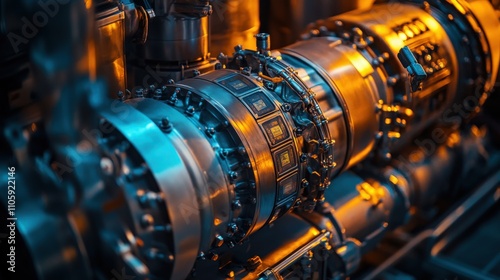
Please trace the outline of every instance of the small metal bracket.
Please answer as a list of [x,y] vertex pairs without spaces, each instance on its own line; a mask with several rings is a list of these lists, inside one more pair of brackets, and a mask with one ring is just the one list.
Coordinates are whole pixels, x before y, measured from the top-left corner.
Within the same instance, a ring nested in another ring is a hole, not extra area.
[[406,46],[399,51],[397,56],[402,64],[407,70],[410,76],[411,88],[412,92],[419,90],[421,90],[422,83],[427,77],[427,75],[421,64],[420,65],[417,61],[411,50]]

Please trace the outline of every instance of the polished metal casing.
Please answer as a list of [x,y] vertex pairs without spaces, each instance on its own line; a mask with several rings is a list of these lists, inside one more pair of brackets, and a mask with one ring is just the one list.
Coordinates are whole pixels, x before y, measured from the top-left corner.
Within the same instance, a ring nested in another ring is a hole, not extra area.
[[234,51],[234,46],[241,45],[247,48],[252,48],[255,43],[254,35],[259,33],[260,22],[259,3],[254,1],[225,0],[221,1],[215,1],[212,3],[214,12],[210,19],[210,27],[211,31],[210,38],[210,49],[213,54],[217,56],[220,52],[231,55]]
[[124,21],[125,15],[124,11],[121,11],[117,5],[109,5],[104,4],[97,7],[96,16],[96,22],[98,33],[96,40],[96,48],[100,50],[97,57],[97,76],[106,77],[107,86],[110,92],[111,96],[116,98],[119,91],[125,92],[127,83],[126,76],[125,42],[125,26]]

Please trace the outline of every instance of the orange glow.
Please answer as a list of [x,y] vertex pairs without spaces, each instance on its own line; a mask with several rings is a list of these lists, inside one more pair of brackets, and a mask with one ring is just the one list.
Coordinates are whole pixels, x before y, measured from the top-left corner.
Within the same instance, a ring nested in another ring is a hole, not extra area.
[[389,180],[392,184],[397,185],[399,181],[397,177],[393,175],[390,175]]
[[272,254],[262,261],[266,263],[270,263],[274,264],[277,263],[286,257],[291,254],[299,248],[306,244],[310,241],[321,232],[314,228],[310,228],[307,232],[303,234],[300,238],[293,240],[293,242],[288,243],[277,250]]
[[85,5],[87,10],[90,10],[92,7],[93,1],[91,0],[85,0]]
[[424,158],[424,154],[419,150],[415,150],[417,151],[412,152],[409,157],[410,162],[415,163],[422,161]]
[[391,138],[397,139],[401,137],[400,133],[399,132],[395,132],[391,131],[389,132],[388,133],[388,137]]
[[64,260],[68,262],[70,262],[74,260],[76,258],[77,254],[77,253],[74,247],[65,247],[62,251],[62,255]]
[[140,238],[136,238],[136,245],[139,247],[143,247],[144,245],[144,241]]

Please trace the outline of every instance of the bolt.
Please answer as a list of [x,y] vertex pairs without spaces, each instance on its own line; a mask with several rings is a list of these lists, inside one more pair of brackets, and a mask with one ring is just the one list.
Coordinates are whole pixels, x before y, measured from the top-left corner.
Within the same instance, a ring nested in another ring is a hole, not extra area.
[[281,107],[284,112],[289,112],[291,109],[291,105],[288,103],[284,103]]
[[300,155],[300,162],[305,162],[307,159],[308,158],[307,154],[303,153]]
[[106,175],[111,175],[113,172],[114,167],[113,163],[110,158],[104,157],[100,159],[100,165],[102,172]]
[[245,148],[243,147],[238,147],[238,153],[241,155],[246,155],[246,153],[247,153]]
[[187,115],[192,116],[193,116],[195,112],[195,108],[191,105],[189,106],[188,106],[185,112]]
[[240,201],[239,200],[235,200],[234,202],[233,200],[232,206],[232,210],[236,210],[241,209],[242,205]]
[[297,208],[301,206],[302,202],[302,201],[299,197],[295,202],[295,203],[293,207]]
[[365,40],[368,45],[373,43],[374,41],[374,37],[372,36],[367,36]]
[[167,133],[170,133],[172,130],[172,125],[167,117],[163,117],[161,120],[160,125],[160,129],[163,131]]
[[220,153],[220,157],[224,159],[225,158],[229,155],[229,151],[226,149],[221,149],[219,155]]
[[356,27],[355,27],[351,29],[353,30],[352,31],[354,35],[359,36],[363,36],[363,32],[360,28]]
[[217,261],[219,257],[219,255],[217,253],[213,252],[209,252],[207,256],[208,256],[209,259],[213,261]]
[[214,246],[217,247],[221,247],[224,243],[224,239],[221,235],[217,234],[216,234],[214,242]]
[[140,222],[142,227],[144,228],[148,228],[150,226],[154,224],[154,220],[153,216],[149,214],[146,214],[141,217],[141,222]]
[[247,162],[242,162],[241,165],[241,167],[249,169],[253,167],[252,166],[250,162],[246,161]]
[[302,188],[306,188],[309,187],[309,182],[305,179],[303,179],[301,183]]
[[422,5],[422,9],[426,11],[427,12],[431,11],[430,10],[430,4],[426,1],[424,1]]
[[217,59],[222,61],[228,58],[227,57],[223,52],[220,52],[218,56],[217,55]]
[[385,52],[383,54],[378,57],[380,62],[383,63],[390,58],[390,57],[389,53]]
[[205,130],[205,134],[206,132],[207,136],[212,137],[215,133],[216,131],[214,127],[207,127]]
[[324,141],[321,145],[323,150],[325,150],[325,151],[330,149],[330,144],[326,141]]
[[388,78],[387,83],[390,86],[394,86],[398,81],[398,77],[394,76],[392,76]]
[[234,180],[238,178],[238,173],[236,171],[233,171],[229,172],[229,178],[232,180]]
[[143,98],[144,96],[144,90],[142,88],[138,88],[140,89],[135,90],[135,97],[138,98]]
[[160,89],[156,89],[155,92],[154,99],[161,99],[162,95],[162,90]]
[[392,156],[391,153],[386,153],[382,156],[384,156],[384,159],[388,161],[391,160]]
[[172,105],[175,105],[178,99],[178,97],[177,97],[181,90],[179,89],[181,88],[176,88],[174,92],[171,96],[169,100],[167,102]]
[[166,127],[170,125],[170,122],[168,118],[167,117],[163,117],[165,118],[162,118],[161,123],[162,127]]
[[138,190],[140,191],[137,191],[137,196],[139,204],[142,208],[146,208],[150,207],[153,203],[154,202],[162,202],[163,200],[161,196],[156,193],[152,192],[146,192],[142,190]]

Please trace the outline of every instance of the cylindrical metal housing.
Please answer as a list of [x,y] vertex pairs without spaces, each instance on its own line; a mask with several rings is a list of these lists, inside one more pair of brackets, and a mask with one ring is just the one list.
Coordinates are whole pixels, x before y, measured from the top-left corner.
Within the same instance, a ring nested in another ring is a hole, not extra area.
[[106,79],[108,91],[110,92],[110,97],[116,98],[119,91],[125,92],[127,82],[125,60],[124,43],[125,39],[124,12],[119,10],[118,6],[108,3],[104,3],[96,7],[96,24],[97,30],[96,47],[99,51],[97,54],[97,75]]
[[151,19],[149,27],[148,38],[145,44],[137,46],[138,52],[137,56],[144,61],[157,61],[174,63],[179,62],[191,62],[200,61],[208,58],[209,51],[208,48],[208,39],[209,21],[208,16],[202,17],[192,17],[185,15],[172,14],[167,16],[159,16]]

